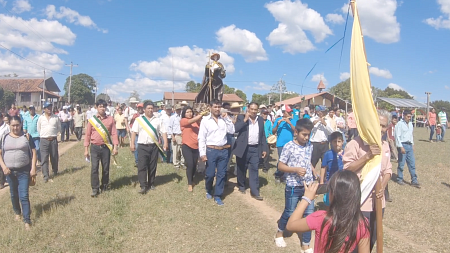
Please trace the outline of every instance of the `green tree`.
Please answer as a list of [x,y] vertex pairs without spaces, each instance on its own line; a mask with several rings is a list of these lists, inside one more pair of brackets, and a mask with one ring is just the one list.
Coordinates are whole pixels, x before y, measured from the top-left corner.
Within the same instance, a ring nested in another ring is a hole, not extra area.
[[0,95],[2,95],[0,99],[0,108],[3,108],[5,111],[8,110],[11,105],[15,100],[15,98],[16,98],[14,93],[8,90],[4,90],[2,88],[0,93],[3,93]]
[[138,101],[140,101],[140,97],[139,93],[135,90],[133,90],[130,94],[130,95],[129,99],[133,97]]
[[252,98],[251,102],[255,102],[259,104],[268,104],[268,99],[267,95],[263,95],[254,93],[252,94]]
[[191,92],[196,93],[200,92],[201,88],[201,84],[199,83],[195,83],[194,81],[190,81],[186,84],[185,88],[186,92]]
[[413,99],[413,97],[409,95],[406,91],[402,90],[398,90],[388,87],[384,90],[386,96],[389,97],[393,96],[394,95],[398,95],[397,98]]
[[239,90],[237,89],[234,93],[239,97],[245,102],[247,102],[247,97],[245,93],[241,90]]
[[[72,76],[72,81],[70,94],[71,98],[71,102],[81,104],[93,104],[95,99],[94,94],[96,87],[96,83],[93,77],[83,73]],[[69,87],[69,76],[66,80],[64,87],[65,95],[63,96],[67,99]]]
[[350,80],[350,78],[337,84],[329,89],[329,92],[340,98],[344,100],[347,100],[351,102]]
[[107,102],[111,100],[109,95],[105,94],[106,93],[102,93],[98,95],[96,99],[97,102],[99,99],[102,99],[106,101]]
[[441,110],[441,108],[444,108],[444,110],[447,114],[450,113],[450,102],[448,101],[441,100],[437,100],[432,102],[431,101],[430,106],[432,106],[438,112],[442,111]]

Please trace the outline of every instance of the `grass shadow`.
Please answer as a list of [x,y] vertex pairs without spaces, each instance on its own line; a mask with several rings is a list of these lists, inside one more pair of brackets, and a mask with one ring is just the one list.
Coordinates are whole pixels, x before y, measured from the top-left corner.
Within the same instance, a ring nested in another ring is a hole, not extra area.
[[67,174],[72,174],[76,172],[84,169],[88,167],[85,165],[81,167],[75,167],[66,169],[60,172],[58,172],[58,176],[64,175]]
[[419,139],[420,142],[431,142],[427,139],[428,140],[423,139]]
[[63,207],[67,205],[73,200],[75,199],[75,196],[68,196],[64,197],[57,197],[57,198],[47,202],[48,203],[42,204],[38,204],[34,206],[36,210],[36,219],[40,218],[41,217],[46,213],[58,208],[59,207]]
[[178,183],[184,178],[176,173],[173,173],[169,174],[160,176],[156,176],[154,185],[157,186],[169,183],[169,182],[176,181],[176,183]]
[[110,184],[111,190],[119,189],[125,186],[130,185],[136,186],[138,183],[138,176],[136,175],[131,175],[133,176],[128,176],[122,177],[114,181]]
[[450,188],[450,184],[443,182],[441,182],[441,184]]

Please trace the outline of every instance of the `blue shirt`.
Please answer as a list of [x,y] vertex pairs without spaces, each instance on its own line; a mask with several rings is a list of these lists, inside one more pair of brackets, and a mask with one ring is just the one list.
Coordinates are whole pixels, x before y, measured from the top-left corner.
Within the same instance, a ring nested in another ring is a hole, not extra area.
[[311,160],[313,146],[309,143],[304,146],[298,145],[294,141],[290,141],[284,146],[280,156],[279,161],[285,164],[289,167],[301,167],[306,169],[306,174],[302,177],[295,173],[285,173],[286,181],[286,185],[292,187],[299,186],[303,186],[303,180],[308,184],[313,182],[313,178]]
[[[281,122],[278,127],[277,132],[277,141],[276,146],[278,147],[282,147],[288,142],[293,140],[294,132],[294,131],[289,124],[285,122]],[[278,125],[279,121],[283,118],[277,118],[274,123],[273,127],[275,128]],[[290,121],[293,126],[295,126],[298,120],[292,119]]]
[[308,114],[304,114],[303,117],[305,119],[309,119],[312,117]]
[[300,114],[300,110],[296,109],[293,109],[293,119],[298,120],[299,120]]
[[36,114],[35,115],[32,119],[31,116],[32,115],[25,116],[24,119],[23,129],[27,131],[31,136],[33,138],[41,137],[37,129],[37,123],[40,115]]
[[264,126],[265,134],[266,138],[268,138],[271,134],[272,136],[272,132],[273,126],[272,128],[272,123],[271,121],[267,119],[265,122]]
[[343,170],[343,159],[342,154],[340,155],[333,150],[332,149],[327,151],[324,155],[322,162],[322,168],[326,167],[327,168],[324,182],[325,182],[329,181],[332,175],[336,172],[340,170]]
[[411,121],[407,124],[403,119],[396,124],[394,132],[395,132],[395,136],[396,146],[399,148],[403,147],[403,143],[407,143],[414,144],[413,137],[413,125]]

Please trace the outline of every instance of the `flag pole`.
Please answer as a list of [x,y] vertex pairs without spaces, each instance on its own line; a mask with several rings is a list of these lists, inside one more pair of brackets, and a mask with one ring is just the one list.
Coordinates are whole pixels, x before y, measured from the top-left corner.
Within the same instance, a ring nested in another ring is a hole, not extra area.
[[[376,242],[377,248],[377,253],[383,253],[383,244],[384,240],[383,236],[382,207],[382,199],[375,196],[376,201],[375,202],[376,221],[377,231],[377,244]],[[377,181],[375,185],[375,193],[381,192],[382,188],[381,181],[381,177],[379,176]],[[352,12],[355,15],[356,8],[355,3],[356,0],[353,0],[349,3],[351,4]],[[363,42],[363,45],[365,57],[367,60],[366,48],[365,50],[365,45]],[[363,36],[362,32],[360,36]],[[369,65],[368,63],[367,68]]]

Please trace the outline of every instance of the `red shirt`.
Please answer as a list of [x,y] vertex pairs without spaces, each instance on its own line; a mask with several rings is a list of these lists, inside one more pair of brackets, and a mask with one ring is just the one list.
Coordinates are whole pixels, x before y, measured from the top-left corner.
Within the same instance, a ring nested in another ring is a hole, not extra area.
[[185,118],[181,118],[180,125],[182,133],[182,144],[184,144],[188,146],[193,149],[197,149],[199,148],[198,143],[198,138],[199,126],[197,122],[195,122],[191,124],[188,123],[189,119]]
[[429,125],[431,126],[436,125],[436,113],[431,112],[430,111],[428,115]]
[[[99,133],[98,133],[88,120],[85,138],[84,142],[84,146],[87,147],[91,144],[98,145],[104,145],[105,143],[103,139]],[[115,124],[113,117],[107,115],[103,118],[97,114],[97,118],[99,118],[110,134],[113,144],[114,145],[118,145],[118,139],[117,132]]]
[[19,116],[20,114],[20,110],[16,108],[17,109],[13,109],[11,108],[8,113],[11,117],[15,116]]

